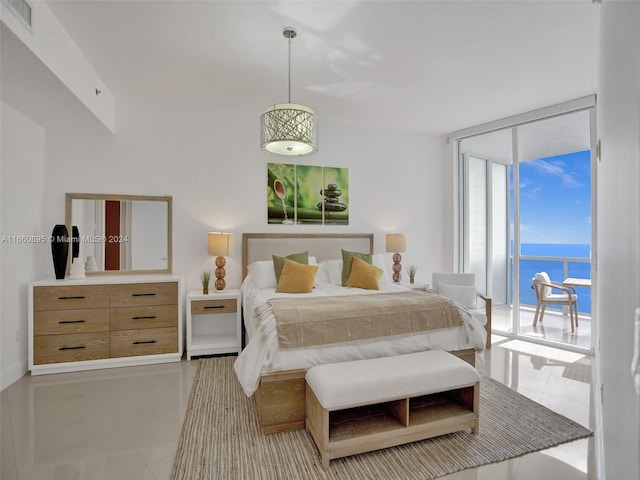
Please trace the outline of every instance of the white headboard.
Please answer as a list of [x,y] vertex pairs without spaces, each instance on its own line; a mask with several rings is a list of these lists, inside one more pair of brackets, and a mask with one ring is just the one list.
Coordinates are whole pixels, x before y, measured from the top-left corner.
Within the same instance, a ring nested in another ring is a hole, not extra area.
[[326,259],[342,259],[341,249],[353,251],[374,253],[374,235],[370,233],[362,234],[322,234],[284,233],[280,234],[274,233],[243,233],[242,238],[242,271],[243,279],[246,275],[248,265],[255,261],[264,260],[271,260],[273,255],[285,256],[294,253],[308,251],[310,256],[315,256],[318,261]]

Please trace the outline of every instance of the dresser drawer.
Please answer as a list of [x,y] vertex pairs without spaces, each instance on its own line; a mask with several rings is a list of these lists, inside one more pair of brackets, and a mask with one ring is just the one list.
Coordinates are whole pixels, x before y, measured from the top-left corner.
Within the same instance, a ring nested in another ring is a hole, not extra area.
[[178,304],[178,288],[176,283],[170,282],[165,283],[141,283],[113,285],[110,287],[111,297],[111,305],[118,306],[136,306],[155,305]]
[[109,358],[110,354],[109,337],[109,332],[98,332],[96,333],[82,333],[59,335],[46,335],[34,337],[34,364],[37,365],[66,362],[71,362]]
[[133,330],[127,330],[111,332],[111,357],[122,357],[170,353],[174,353],[178,352],[178,330],[175,326],[170,328],[157,328]]
[[109,309],[102,309],[55,310],[49,311],[40,311],[34,312],[34,335],[49,335],[109,331]]
[[110,309],[110,324],[111,330],[131,330],[148,328],[171,327],[177,327],[178,321],[178,305],[153,305],[151,306],[129,307],[115,307]]
[[108,308],[110,299],[108,288],[107,286],[56,286],[54,287],[34,287],[33,295],[34,299],[34,311],[61,310],[96,308]]
[[204,314],[234,313],[237,311],[237,299],[221,299],[219,300],[195,300],[191,302],[191,312],[193,315]]

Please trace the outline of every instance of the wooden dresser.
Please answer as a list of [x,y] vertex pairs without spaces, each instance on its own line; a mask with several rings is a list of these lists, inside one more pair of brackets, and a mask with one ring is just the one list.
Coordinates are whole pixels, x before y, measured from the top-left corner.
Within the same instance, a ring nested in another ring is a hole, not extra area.
[[164,275],[146,275],[142,276],[99,276],[78,280],[50,280],[31,283],[29,291],[29,369],[33,375],[145,364],[180,361],[183,352],[182,301],[182,282],[180,277]]

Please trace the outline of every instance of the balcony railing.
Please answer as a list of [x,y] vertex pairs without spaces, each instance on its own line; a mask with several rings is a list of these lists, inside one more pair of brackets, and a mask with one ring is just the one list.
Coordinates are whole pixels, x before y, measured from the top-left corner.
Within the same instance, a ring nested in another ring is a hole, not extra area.
[[[570,277],[577,278],[590,278],[591,267],[590,258],[538,256],[525,255],[520,257],[520,305],[530,305],[535,307],[537,303],[536,299],[535,292],[531,287],[532,285],[531,280],[537,272],[546,271],[552,281],[561,282],[566,278]],[[591,289],[587,287],[577,287],[576,291],[578,295],[578,313],[591,314]],[[546,308],[563,308],[550,305]],[[513,273],[513,258],[512,260],[512,271]]]

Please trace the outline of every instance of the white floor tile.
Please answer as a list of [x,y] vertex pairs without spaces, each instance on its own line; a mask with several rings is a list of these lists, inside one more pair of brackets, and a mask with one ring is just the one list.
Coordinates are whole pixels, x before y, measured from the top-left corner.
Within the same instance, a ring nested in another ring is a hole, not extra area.
[[[116,479],[165,480],[169,477],[187,403],[198,361],[178,363],[111,369],[33,377],[27,375],[0,393],[1,417],[1,476],[2,480],[65,479]],[[477,365],[479,370],[538,402],[590,428],[592,419],[590,358],[582,355],[518,341],[505,341],[504,337],[493,335],[498,344],[478,356]],[[594,478],[593,438],[574,442],[506,462],[464,471],[443,478],[450,480],[512,480],[547,479],[580,480]]]

